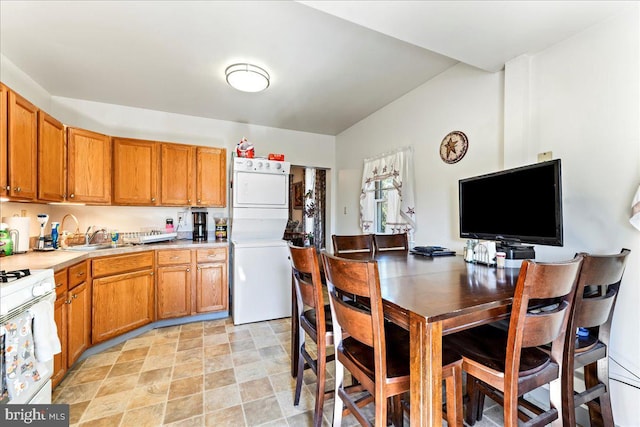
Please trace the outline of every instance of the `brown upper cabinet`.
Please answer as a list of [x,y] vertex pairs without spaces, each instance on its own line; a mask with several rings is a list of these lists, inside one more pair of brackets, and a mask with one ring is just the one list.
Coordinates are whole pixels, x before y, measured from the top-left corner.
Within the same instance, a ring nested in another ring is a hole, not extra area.
[[153,141],[119,138],[113,137],[113,203],[121,205],[158,205],[160,200],[158,196],[159,144]]
[[161,143],[161,204],[172,206],[189,206],[195,201],[195,184],[193,168],[195,157],[195,147],[187,145],[177,144]]
[[36,176],[37,166],[37,107],[16,93],[5,88],[2,95],[7,98],[6,111],[1,121],[6,121],[7,132],[6,137],[6,172],[7,180],[3,187],[6,195],[12,199],[25,200],[34,200],[37,195],[37,180]]
[[199,206],[209,206],[222,207],[226,206],[226,150],[221,148],[201,147],[197,147],[196,152],[196,200],[194,205]]
[[111,204],[111,180],[112,154],[110,137],[105,135],[77,128],[67,128],[68,170],[67,182],[68,188],[68,201],[96,204]]
[[0,196],[8,196],[10,188],[8,184],[8,146],[7,142],[8,132],[8,114],[7,110],[8,106],[7,104],[8,100],[8,88],[0,83]]
[[53,117],[40,110],[38,116],[38,200],[46,201],[61,202],[66,199],[66,179],[67,175],[66,166],[66,147],[64,125]]

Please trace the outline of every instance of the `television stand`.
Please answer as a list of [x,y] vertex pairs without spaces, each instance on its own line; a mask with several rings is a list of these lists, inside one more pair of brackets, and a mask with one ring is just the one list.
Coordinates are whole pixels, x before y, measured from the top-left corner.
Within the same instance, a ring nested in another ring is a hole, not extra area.
[[498,242],[495,250],[505,252],[506,256],[506,267],[513,268],[519,268],[523,260],[528,259],[535,259],[535,251],[533,246],[524,245],[517,243]]

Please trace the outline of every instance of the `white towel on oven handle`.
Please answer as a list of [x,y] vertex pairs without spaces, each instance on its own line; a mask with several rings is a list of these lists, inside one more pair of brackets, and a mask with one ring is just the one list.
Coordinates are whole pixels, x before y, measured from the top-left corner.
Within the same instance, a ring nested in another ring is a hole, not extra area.
[[37,362],[45,362],[52,359],[54,355],[61,352],[61,344],[58,335],[57,328],[54,317],[54,307],[52,302],[48,300],[43,300],[33,305],[29,310],[33,316],[33,335],[35,350],[35,354]]
[[632,209],[630,219],[630,223],[636,228],[640,231],[640,186],[635,194],[634,198],[632,202]]

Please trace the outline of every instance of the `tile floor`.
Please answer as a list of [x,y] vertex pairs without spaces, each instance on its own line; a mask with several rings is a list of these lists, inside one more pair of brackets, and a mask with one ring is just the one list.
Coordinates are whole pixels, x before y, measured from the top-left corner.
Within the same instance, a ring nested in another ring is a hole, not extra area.
[[[109,427],[122,426],[216,426],[312,426],[315,376],[306,370],[300,405],[293,406],[295,381],[290,375],[290,319],[285,319],[234,326],[230,318],[212,321],[197,322],[152,330],[77,363],[53,393],[53,402],[70,404],[70,425],[75,426]],[[482,427],[500,426],[502,415],[498,407],[487,405],[484,419],[475,426]],[[324,424],[329,426],[332,418],[333,399],[329,399],[324,406]],[[343,426],[358,425],[353,416],[343,418]],[[330,365],[327,389],[333,389]]]

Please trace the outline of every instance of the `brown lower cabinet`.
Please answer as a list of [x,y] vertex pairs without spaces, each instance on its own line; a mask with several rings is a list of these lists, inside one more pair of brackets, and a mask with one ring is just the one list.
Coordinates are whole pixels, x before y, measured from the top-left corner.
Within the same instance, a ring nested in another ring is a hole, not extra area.
[[157,320],[181,317],[203,313],[228,310],[228,291],[227,268],[228,251],[226,247],[159,250],[95,258],[78,263],[55,273],[56,298],[54,314],[62,349],[61,353],[54,356],[53,388],[57,385],[80,356],[90,345],[102,342]]
[[218,311],[228,310],[227,252],[227,247],[218,247],[203,249],[191,250],[185,249],[165,250],[157,251],[157,313],[158,319],[172,318]]
[[67,371],[90,345],[91,300],[90,296],[91,282],[89,275],[88,261],[84,261],[59,271],[55,273],[56,299],[54,307],[54,317],[61,346],[61,353],[54,355],[54,371],[52,377],[52,384],[54,388],[62,379]]
[[93,294],[92,335],[92,344],[99,343],[152,322],[155,320],[154,309],[154,251],[147,251],[138,253],[96,258],[92,260]]

